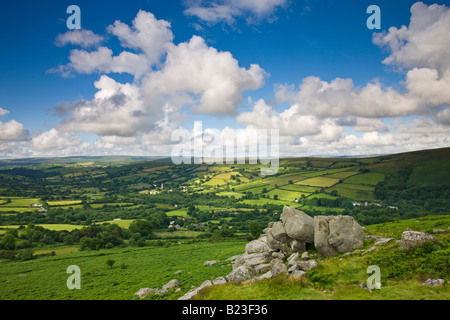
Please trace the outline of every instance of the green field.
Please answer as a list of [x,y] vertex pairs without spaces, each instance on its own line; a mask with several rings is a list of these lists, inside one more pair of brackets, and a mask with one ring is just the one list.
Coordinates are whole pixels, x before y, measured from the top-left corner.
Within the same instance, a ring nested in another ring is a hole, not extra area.
[[348,171],[342,171],[344,172],[339,172],[330,174],[325,177],[340,179],[344,179],[358,174],[358,172]]
[[199,205],[195,207],[202,211],[210,212],[212,210],[216,211],[217,210],[225,210],[228,208],[219,207],[204,205]]
[[341,186],[343,185],[338,185],[332,187],[326,190],[329,192],[336,190],[340,196],[350,199],[355,200],[376,200],[372,190],[364,190],[363,188],[359,189],[354,189],[343,187]]
[[225,185],[228,183],[223,179],[213,178],[208,181],[202,184],[202,185],[207,186],[218,186]]
[[123,219],[118,220],[112,220],[99,222],[96,224],[106,224],[104,223],[111,224],[116,224],[120,227],[123,228],[128,229],[130,224],[135,220],[133,219]]
[[267,193],[271,198],[274,198],[274,195],[277,195],[279,200],[282,200],[292,202],[296,199],[300,199],[302,195],[310,195],[307,193],[303,193],[294,191],[290,191],[281,189],[274,189]]
[[245,189],[247,190],[243,191],[244,192],[255,194],[260,194],[264,192],[265,189],[265,192],[268,192],[274,189],[276,187],[268,185],[264,185],[262,186],[249,189]]
[[324,177],[313,177],[315,178],[311,178],[301,181],[300,181],[295,184],[302,185],[303,185],[315,187],[330,187],[338,183],[339,179],[330,178]]
[[221,192],[216,194],[217,196],[221,196],[221,197],[223,196],[232,197],[232,196],[237,199],[239,199],[244,196],[243,195],[242,193],[235,192],[223,191],[225,192]]
[[286,190],[299,192],[304,193],[313,193],[317,191],[320,191],[320,188],[316,187],[307,186],[295,184],[290,184],[280,187],[280,189]]
[[350,168],[339,168],[335,169],[331,169],[319,170],[302,174],[304,177],[308,177],[309,178],[327,175],[327,176],[338,173],[347,171]]
[[325,193],[315,193],[310,195],[306,198],[309,199],[315,199],[313,198],[321,199],[325,199],[323,198],[330,199],[335,199],[338,197]]
[[[7,300],[56,300],[60,299],[81,300],[104,300],[119,299],[123,300],[140,299],[133,294],[143,287],[160,288],[171,279],[178,279],[181,283],[181,291],[176,293],[172,292],[166,295],[165,299],[176,299],[190,290],[192,285],[198,286],[206,280],[226,275],[231,271],[231,267],[222,262],[210,267],[203,267],[204,260],[219,260],[223,261],[227,258],[243,252],[245,243],[241,241],[227,241],[214,243],[204,242],[176,245],[168,247],[125,248],[107,249],[99,251],[86,251],[74,252],[17,263],[2,262],[0,270],[0,300]],[[79,265],[81,272],[81,290],[69,290],[65,284],[70,275],[65,272],[70,265]],[[108,267],[105,262],[108,258],[117,261],[112,268]],[[174,274],[178,270],[182,270],[182,274]]]
[[131,203],[93,203],[89,205],[93,208],[102,208],[106,206],[120,206],[118,207],[126,206],[130,206],[133,204]]
[[328,212],[342,213],[345,210],[342,208],[338,208],[321,206],[303,205],[300,209],[306,212],[310,212],[315,210],[323,213]]
[[366,173],[353,176],[349,177],[350,178],[345,179],[345,183],[351,184],[370,185],[375,185],[379,182],[383,181],[385,177],[385,175],[381,173],[378,173],[373,172],[369,173]]
[[51,201],[47,202],[49,206],[65,206],[70,205],[79,204],[82,202],[79,200],[65,200],[63,201]]
[[12,207],[16,208],[21,207],[29,207],[33,204],[35,203],[39,204],[40,202],[39,203],[40,200],[36,198],[32,198],[14,197],[2,197],[4,198],[0,198],[4,203],[7,198],[11,199],[10,203],[0,204],[0,208]]
[[338,187],[343,188],[358,190],[369,191],[374,191],[374,187],[370,185],[356,184],[347,183],[343,183],[338,185],[340,186]]
[[263,206],[265,204],[287,205],[292,205],[296,203],[292,201],[277,200],[271,199],[261,198],[256,200],[250,199],[241,200],[240,202],[242,203],[259,206]]
[[256,182],[252,182],[241,184],[233,188],[237,191],[246,191],[249,189],[261,187],[266,184],[259,181],[254,181]]
[[166,212],[167,216],[187,216],[187,209],[178,209],[174,210]]
[[18,207],[14,207],[0,206],[0,212],[17,212],[21,213],[26,212],[32,212],[38,209],[36,208]]
[[71,231],[75,229],[80,229],[84,227],[83,225],[79,225],[63,224],[39,224],[36,226],[40,226],[47,229],[52,230],[60,231],[62,230]]

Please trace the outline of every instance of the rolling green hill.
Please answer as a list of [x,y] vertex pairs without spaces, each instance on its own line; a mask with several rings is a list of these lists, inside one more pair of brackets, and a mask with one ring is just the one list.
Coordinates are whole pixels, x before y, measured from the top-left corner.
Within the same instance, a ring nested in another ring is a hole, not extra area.
[[[189,268],[192,275],[183,274],[183,292],[213,276],[222,276],[228,273],[230,265],[201,270],[203,260],[225,259],[229,255],[242,253],[246,242],[255,238],[271,221],[278,221],[283,207],[287,205],[300,209],[310,215],[350,215],[374,234],[398,238],[406,227],[429,232],[434,227],[449,226],[450,198],[450,148],[446,148],[373,157],[341,158],[281,158],[278,174],[271,176],[260,176],[261,165],[238,164],[217,164],[175,165],[166,159],[135,157],[88,157],[6,160],[0,162],[0,299],[114,299],[134,299],[133,293],[141,286],[159,286],[173,276],[175,269]],[[399,255],[393,242],[370,255],[355,255],[321,260],[321,266],[300,283],[281,277],[273,280],[239,286],[227,285],[202,292],[199,298],[218,299],[231,299],[237,294],[246,299],[385,299],[448,298],[448,290],[424,287],[419,283],[426,276],[449,277],[441,272],[444,265],[448,270],[448,233],[437,235],[442,246],[427,253],[419,252],[414,256]],[[59,269],[65,262],[85,264],[89,291],[76,295],[54,287],[68,275]],[[383,289],[370,294],[358,286],[366,276],[365,269],[369,263],[382,265],[386,276]],[[104,261],[108,258],[118,261],[115,268],[107,268]],[[51,279],[41,291],[39,281],[51,274]],[[182,293],[152,298],[173,299]],[[186,254],[197,252],[199,256]]]

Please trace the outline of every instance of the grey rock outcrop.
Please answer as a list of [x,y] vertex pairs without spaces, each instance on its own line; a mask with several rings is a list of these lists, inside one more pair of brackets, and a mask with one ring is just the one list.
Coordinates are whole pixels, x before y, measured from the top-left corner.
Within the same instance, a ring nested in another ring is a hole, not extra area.
[[300,262],[299,253],[293,253],[287,260],[289,268],[290,267],[296,265],[297,265],[298,262]]
[[243,265],[233,269],[232,272],[225,277],[227,281],[237,284],[239,284],[244,281],[246,281],[252,279],[254,275],[249,268]]
[[319,265],[317,261],[313,260],[308,260],[306,261],[300,261],[297,263],[297,267],[301,270],[306,271],[306,272],[317,267]]
[[205,280],[198,288],[194,288],[186,293],[186,294],[176,300],[189,300],[193,298],[196,295],[203,289],[212,285],[212,282],[209,280]]
[[270,263],[272,277],[274,277],[282,273],[287,271],[287,268],[282,259],[273,259]]
[[259,253],[245,254],[241,255],[235,259],[235,264],[234,262],[233,269],[234,269],[241,266],[244,266],[250,269],[251,269],[258,265],[270,262],[271,258],[271,254],[267,252],[263,252],[265,253]]
[[296,269],[294,269],[290,274],[291,277],[295,279],[304,279],[302,278],[306,277],[306,272],[302,270]]
[[204,262],[204,266],[211,266],[219,262],[220,261],[214,260],[210,260],[212,261],[206,261]]
[[401,245],[400,249],[402,250],[409,249],[421,246],[426,242],[429,242],[437,244],[437,239],[433,236],[424,232],[413,231],[411,230],[407,230],[402,233],[401,241]]
[[276,250],[280,250],[289,255],[295,252],[305,252],[307,243],[313,243],[314,239],[314,219],[305,213],[292,207],[286,206],[283,210],[280,221],[269,224],[269,227],[265,229],[265,241],[270,248]]
[[174,279],[165,284],[161,289],[149,288],[142,288],[133,295],[138,296],[142,299],[149,294],[152,293],[156,295],[163,295],[167,293],[168,291],[179,287],[180,285],[180,281],[176,279]]
[[249,254],[254,253],[260,253],[270,251],[271,249],[267,242],[267,237],[265,236],[263,236],[256,240],[254,240],[252,241],[247,244],[245,248],[245,252]]
[[[295,279],[301,279],[305,277],[308,271],[319,266],[318,262],[305,250],[315,247],[320,254],[327,257],[362,247],[364,242],[364,230],[351,216],[317,216],[313,218],[301,211],[291,207],[284,207],[283,212],[278,222],[270,222],[264,232],[259,238],[248,243],[243,254],[236,255],[225,260],[233,264],[231,272],[224,278],[219,278],[211,282],[205,282],[198,288],[194,288],[183,296],[180,300],[190,299],[204,287],[229,282],[237,284],[247,281],[259,281],[265,279],[272,278],[284,273]],[[204,265],[211,265],[217,261],[206,261]]]
[[344,253],[352,250],[353,249],[362,247],[364,243],[364,229],[350,216],[344,216],[341,215],[337,216],[314,216],[314,243],[315,247],[320,254],[327,257],[335,256],[339,253]]
[[445,280],[443,279],[435,279],[429,278],[424,282],[421,284],[425,286],[430,286],[434,287],[443,285],[445,282]]
[[148,294],[153,293],[159,289],[149,288],[141,288],[133,295],[138,296],[141,298],[141,299],[148,295]]
[[271,276],[273,276],[271,271],[269,271],[255,278],[256,281],[264,280],[265,279],[269,279],[273,277]]
[[307,242],[312,243],[314,240],[314,219],[302,211],[286,206],[284,208],[280,218],[281,218],[281,222],[288,237],[303,243]]
[[163,285],[162,290],[169,290],[177,288],[180,286],[180,281],[176,279],[172,279],[174,280],[169,281],[167,284]]
[[219,277],[217,278],[212,281],[212,285],[216,285],[223,284],[227,283],[227,280],[223,277]]
[[284,227],[282,222],[281,221],[277,221],[279,222],[274,223],[271,229],[271,233],[274,239],[280,242],[285,243],[289,242],[289,240],[290,240]]

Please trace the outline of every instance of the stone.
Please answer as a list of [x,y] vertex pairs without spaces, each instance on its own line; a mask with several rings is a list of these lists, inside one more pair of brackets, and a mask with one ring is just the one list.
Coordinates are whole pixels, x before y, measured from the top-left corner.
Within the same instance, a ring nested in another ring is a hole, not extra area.
[[373,252],[374,250],[375,252],[376,247],[374,246],[367,249],[368,250],[363,250],[362,253],[363,255],[369,253]]
[[270,262],[271,258],[271,254],[267,252],[263,252],[265,253],[258,253],[246,254],[242,255],[237,258],[236,258],[235,262],[233,266],[233,269],[237,268],[241,266],[245,266],[249,268],[252,268],[257,265],[266,263]]
[[422,246],[425,242],[429,242],[437,244],[437,239],[433,236],[424,232],[413,231],[411,230],[407,230],[402,233],[401,241],[401,245],[400,249],[402,250],[409,249]]
[[264,264],[260,264],[256,266],[253,267],[254,274],[257,275],[261,274],[269,270],[271,267],[270,263],[266,263]]
[[209,280],[205,280],[198,288],[194,288],[186,293],[186,294],[176,300],[189,300],[193,298],[196,295],[203,289],[212,285],[212,282]]
[[211,266],[219,262],[220,261],[214,260],[210,261],[206,261],[204,262],[204,266]]
[[270,271],[267,272],[255,278],[256,281],[265,280],[263,279],[268,279],[272,278],[272,272]]
[[290,273],[290,277],[291,277],[295,279],[301,279],[305,278],[307,273],[305,271],[296,269],[294,270]]
[[366,240],[372,241],[374,240],[378,240],[382,238],[381,236],[374,235],[368,234],[370,235],[365,235],[364,238]]
[[244,266],[240,266],[232,270],[231,273],[226,276],[226,280],[233,283],[238,284],[243,283],[241,282],[245,281],[249,280],[253,278],[253,274],[249,269],[248,267]]
[[318,252],[325,257],[329,257],[337,255],[339,253],[344,253],[352,250],[353,249],[362,247],[364,243],[364,230],[356,221],[353,217],[340,215],[338,216],[314,216],[314,244]]
[[138,296],[140,297],[138,298],[142,298],[141,299],[148,295],[148,294],[153,293],[158,289],[150,288],[142,288],[133,295]]
[[174,280],[169,281],[167,284],[163,285],[162,289],[165,290],[169,290],[174,289],[180,286],[180,281],[176,279],[172,279]]
[[339,253],[347,252],[355,248],[361,248],[364,244],[364,232],[362,228],[356,221],[353,217],[349,216],[344,216],[340,215],[338,216],[334,216],[330,219],[329,224],[329,242],[332,246],[336,248]]
[[374,244],[375,245],[383,245],[389,242],[395,238],[381,238],[377,240]]
[[317,261],[313,260],[309,260],[305,261],[300,261],[297,263],[297,267],[301,270],[306,271],[308,271],[312,269],[317,267],[319,265]]
[[182,270],[178,270],[173,273],[175,274],[181,274],[182,272]]
[[276,251],[272,253],[272,258],[275,259],[275,258],[282,259],[282,260],[286,258],[285,254],[282,252],[278,252]]
[[267,242],[268,245],[273,249],[278,250],[276,249],[281,249],[281,242],[274,239],[274,238],[271,231],[272,231],[272,228],[266,228],[265,230],[265,234]]
[[302,253],[301,258],[303,260],[309,260],[310,258],[309,253],[306,251]]
[[314,216],[314,243],[317,251],[322,255],[326,257],[330,257],[334,256],[338,254],[337,250],[329,243],[328,238],[330,233],[329,228],[329,221],[331,218],[331,216]]
[[271,233],[274,239],[280,242],[285,243],[289,241],[289,238],[285,229],[284,228],[283,223],[280,221],[274,223],[272,228],[271,229]]
[[448,229],[444,229],[439,228],[431,230],[434,232],[432,233],[444,233],[448,232]]
[[444,284],[445,282],[445,280],[443,279],[435,279],[429,278],[424,282],[423,281],[422,285],[436,287],[436,286],[440,286]]
[[304,252],[306,249],[306,243],[295,239],[291,242],[290,248],[291,247],[292,252]]
[[219,277],[215,279],[212,282],[213,285],[218,285],[227,283],[227,280],[223,277]]
[[237,259],[237,258],[246,254],[247,253],[242,253],[244,254],[235,255],[226,259],[225,261],[233,261]]
[[289,245],[291,240],[293,239],[287,238],[286,237],[287,243],[284,243],[280,241],[276,240],[272,234],[272,228],[267,228],[265,235],[266,235],[267,243],[271,249],[276,250],[280,250],[286,253],[291,254],[291,249]]
[[158,289],[156,290],[155,290],[154,294],[159,295],[163,295],[167,293],[169,291],[165,289]]
[[247,244],[245,248],[245,252],[249,254],[252,253],[259,253],[264,252],[272,250],[271,249],[267,243],[267,238],[265,235],[256,240],[254,240],[248,243]]
[[297,252],[295,253],[294,253],[290,256],[289,257],[287,260],[288,264],[288,266],[292,266],[297,265],[298,262],[300,262],[299,255],[299,253]]
[[296,209],[288,206],[285,206],[281,215],[281,221],[285,231],[288,236],[293,239],[297,240],[301,242],[314,242],[314,219],[302,211]]
[[274,259],[270,262],[272,277],[274,277],[282,273],[287,271],[287,267],[286,266],[281,259]]

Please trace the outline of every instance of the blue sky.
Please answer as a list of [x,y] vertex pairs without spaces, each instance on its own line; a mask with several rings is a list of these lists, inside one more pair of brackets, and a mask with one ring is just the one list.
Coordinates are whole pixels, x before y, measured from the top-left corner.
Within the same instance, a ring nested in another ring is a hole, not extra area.
[[[0,58],[0,135],[0,158],[58,155],[134,154],[150,155],[170,153],[170,132],[178,128],[192,129],[194,121],[203,121],[203,128],[232,129],[280,129],[283,155],[344,155],[386,153],[449,146],[450,102],[445,92],[450,68],[449,57],[444,47],[450,37],[438,29],[448,27],[450,14],[448,1],[433,1],[303,0],[260,0],[246,1],[236,0],[134,1],[78,1],[2,1],[0,8],[1,47]],[[56,40],[75,32],[66,28],[67,7],[73,4],[80,6],[82,28],[76,43]],[[381,30],[368,30],[366,8],[374,3],[381,8]],[[103,40],[89,46],[83,44],[94,34]],[[119,96],[129,102],[129,107],[115,104]],[[116,60],[123,52],[137,60]],[[161,34],[149,43],[152,30],[160,30]],[[430,44],[439,44],[435,52],[426,51]],[[142,22],[142,29],[132,24],[135,19]],[[162,51],[155,59],[151,48]],[[112,111],[108,118],[102,117],[104,110]],[[217,63],[223,63],[222,68],[214,69]],[[438,79],[428,76],[434,71]],[[112,89],[112,96],[103,96]],[[190,65],[195,56],[199,61]],[[375,41],[374,33],[381,35]],[[111,27],[119,20],[118,27]]]

